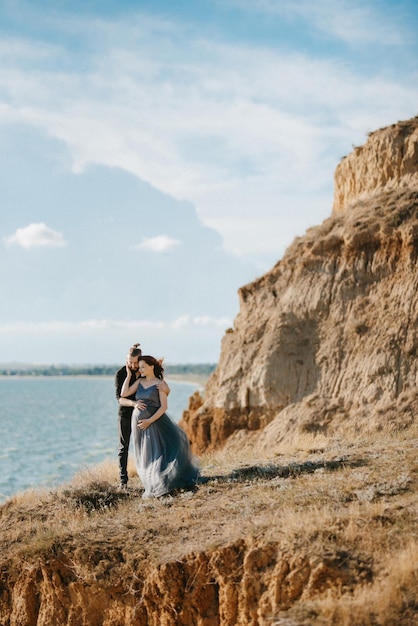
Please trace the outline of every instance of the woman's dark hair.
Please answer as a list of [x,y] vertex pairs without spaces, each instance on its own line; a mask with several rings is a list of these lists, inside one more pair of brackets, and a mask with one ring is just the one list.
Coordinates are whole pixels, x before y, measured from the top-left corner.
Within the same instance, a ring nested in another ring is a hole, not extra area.
[[128,351],[128,355],[134,358],[139,357],[141,357],[142,353],[142,351],[139,347],[140,345],[139,343],[135,343],[132,347],[130,347]]
[[163,377],[164,368],[162,366],[162,359],[158,360],[152,356],[146,355],[142,355],[140,359],[142,361],[143,361],[149,365],[154,367],[154,373],[156,377],[157,378],[162,379]]

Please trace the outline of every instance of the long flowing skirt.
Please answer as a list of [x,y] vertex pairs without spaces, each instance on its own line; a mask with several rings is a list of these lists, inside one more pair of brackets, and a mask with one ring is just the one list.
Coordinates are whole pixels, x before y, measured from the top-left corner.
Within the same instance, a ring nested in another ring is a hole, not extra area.
[[136,469],[145,489],[143,497],[159,497],[176,489],[190,487],[196,484],[199,474],[197,461],[192,454],[186,433],[166,414],[154,422],[145,430],[139,429],[137,425],[138,411],[134,411],[132,419],[132,427],[134,447],[134,454]]

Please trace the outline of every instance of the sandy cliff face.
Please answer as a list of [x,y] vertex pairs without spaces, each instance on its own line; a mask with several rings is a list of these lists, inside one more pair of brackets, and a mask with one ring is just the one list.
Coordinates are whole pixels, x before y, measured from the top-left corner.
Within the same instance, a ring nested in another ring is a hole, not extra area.
[[[198,625],[217,626],[221,624],[233,626],[264,623],[277,608],[286,609],[297,600],[306,600],[313,597],[328,585],[354,587],[355,582],[368,574],[367,569],[360,563],[355,562],[342,565],[343,557],[335,555],[321,559],[300,553],[294,555],[284,552],[279,544],[273,543],[259,546],[251,542],[239,541],[229,546],[207,553],[196,553],[142,571],[130,581],[125,579],[110,584],[102,572],[99,577],[93,563],[84,580],[77,579],[77,571],[82,566],[75,557],[70,563],[61,558],[34,566],[31,571],[22,570],[10,594],[0,606],[0,623],[5,625],[46,626],[187,626]],[[128,588],[129,581],[134,587]]]
[[379,192],[399,189],[418,188],[418,116],[411,120],[398,123],[370,134],[367,143],[363,146],[355,148],[354,152],[342,160],[335,172],[335,187],[333,213],[348,210],[351,204]]
[[371,431],[408,425],[414,420],[418,407],[415,391],[418,379],[418,279],[417,264],[418,242],[418,118],[372,133],[365,147],[355,149],[337,168],[334,207],[330,218],[295,241],[278,264],[260,279],[240,289],[240,311],[232,328],[228,330],[223,339],[219,365],[206,387],[204,403],[199,407],[195,398],[189,411],[184,414],[183,422],[197,453],[225,445],[270,447],[301,432]]

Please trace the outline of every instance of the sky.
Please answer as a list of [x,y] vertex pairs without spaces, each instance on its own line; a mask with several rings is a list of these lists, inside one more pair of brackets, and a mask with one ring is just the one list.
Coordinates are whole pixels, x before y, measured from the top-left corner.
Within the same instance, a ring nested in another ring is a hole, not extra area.
[[71,0],[0,0],[0,363],[123,364],[129,346],[139,341],[144,352],[174,363],[217,362],[225,329],[232,327],[239,308],[238,289],[270,270],[295,238],[331,215],[334,170],[343,157],[367,140],[367,133],[418,114],[418,6],[415,0]]

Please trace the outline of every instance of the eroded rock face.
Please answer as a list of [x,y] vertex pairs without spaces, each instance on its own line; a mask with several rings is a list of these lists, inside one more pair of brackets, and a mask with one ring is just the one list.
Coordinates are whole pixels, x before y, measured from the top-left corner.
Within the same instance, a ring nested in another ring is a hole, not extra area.
[[330,432],[367,431],[406,426],[414,420],[418,407],[415,391],[418,379],[418,266],[418,117],[410,121],[373,133],[368,142],[343,161],[337,169],[333,216],[295,241],[278,264],[260,279],[240,289],[240,312],[223,339],[219,365],[206,386],[204,404],[185,412],[182,423],[198,453],[225,445],[268,447],[302,432]]
[[349,209],[352,203],[362,199],[367,198],[376,193],[397,189],[418,188],[418,116],[408,121],[398,123],[370,134],[369,139],[364,146],[358,147],[337,166],[335,174],[335,185],[333,214]]
[[[70,561],[65,557],[23,568],[10,588],[3,586],[0,595],[1,624],[33,626],[144,626],[183,626],[200,625],[205,626],[263,624],[270,621],[271,615],[288,608],[298,600],[307,600],[330,587],[352,589],[360,581],[369,580],[372,575],[369,566],[356,556],[337,553],[324,557],[284,549],[276,542],[259,545],[251,540],[242,540],[211,552],[192,553],[180,560],[174,560],[138,571],[131,581],[110,582],[92,563],[90,569],[77,561],[77,554]],[[86,575],[82,578],[76,574],[81,568]]]

